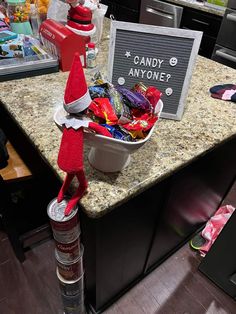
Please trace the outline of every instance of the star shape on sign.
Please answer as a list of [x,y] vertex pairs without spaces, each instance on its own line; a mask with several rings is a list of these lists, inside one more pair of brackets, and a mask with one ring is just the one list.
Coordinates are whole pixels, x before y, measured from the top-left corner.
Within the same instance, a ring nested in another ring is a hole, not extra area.
[[131,55],[130,51],[126,51],[125,55],[127,58],[131,57]]

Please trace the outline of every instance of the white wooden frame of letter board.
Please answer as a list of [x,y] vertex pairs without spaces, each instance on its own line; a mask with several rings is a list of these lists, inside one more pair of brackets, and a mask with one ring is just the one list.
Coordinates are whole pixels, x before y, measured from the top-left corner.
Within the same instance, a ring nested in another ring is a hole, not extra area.
[[[181,120],[183,113],[185,104],[194,66],[196,61],[198,52],[200,45],[202,36],[202,32],[189,30],[172,28],[147,25],[141,24],[131,23],[116,21],[111,21],[110,39],[109,48],[108,71],[108,81],[112,82],[115,50],[116,34],[117,30],[127,31],[127,33],[133,32],[138,44],[138,33],[147,33],[155,35],[163,35],[172,37],[183,38],[188,38],[193,39],[193,44],[185,77],[179,102],[178,107],[176,114],[166,112],[162,110],[161,117],[165,118],[177,120]],[[129,42],[127,42],[127,50],[128,48]],[[137,34],[134,33],[137,32]],[[168,49],[168,47],[165,48]],[[158,53],[158,47],[157,50]]]

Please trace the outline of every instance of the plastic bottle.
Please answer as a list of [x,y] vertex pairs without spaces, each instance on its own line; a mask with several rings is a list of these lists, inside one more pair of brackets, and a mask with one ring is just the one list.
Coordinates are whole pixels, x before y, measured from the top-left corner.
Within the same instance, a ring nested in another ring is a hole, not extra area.
[[89,42],[91,43],[88,43],[87,60],[87,68],[94,68],[96,65],[96,56],[95,47],[95,43]]
[[31,26],[33,31],[33,35],[36,37],[39,37],[39,30],[40,22],[39,17],[36,6],[34,5],[36,4],[31,4],[30,7],[30,18]]

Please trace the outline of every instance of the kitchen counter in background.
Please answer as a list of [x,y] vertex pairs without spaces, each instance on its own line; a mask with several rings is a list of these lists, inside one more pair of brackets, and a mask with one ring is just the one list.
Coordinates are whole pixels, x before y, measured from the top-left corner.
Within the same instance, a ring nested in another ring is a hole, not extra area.
[[[236,71],[232,69],[204,58],[198,57],[196,66],[191,83],[183,117],[181,121],[162,120],[158,123],[155,131],[150,141],[142,148],[132,155],[131,163],[122,173],[104,174],[90,167],[87,160],[88,149],[84,149],[85,171],[89,184],[89,191],[80,202],[88,216],[94,217],[101,216],[123,202],[151,186],[206,152],[225,140],[236,134],[236,107],[234,103],[214,99],[210,97],[209,88],[214,85],[222,83],[234,83]],[[61,132],[54,123],[53,116],[56,110],[62,106],[65,86],[68,73],[58,73],[0,83],[0,99],[9,112],[21,126],[29,138],[36,146],[42,155],[59,175],[63,179],[64,175],[57,166],[57,157],[61,136]],[[107,37],[103,42],[99,53],[98,64],[103,66],[107,62],[108,42]],[[106,27],[110,27],[108,21]],[[89,71],[85,71],[87,76]]]
[[[140,13],[140,8],[142,0],[101,0],[101,4],[102,3],[108,6],[107,17],[110,17],[111,13],[114,17],[114,18],[121,21],[138,22]],[[202,3],[195,0],[159,0],[163,2],[167,2],[181,6],[190,8],[207,13],[219,16],[224,16],[224,9],[211,7],[207,6]]]
[[208,6],[202,2],[199,2],[195,0],[167,0],[163,2],[167,2],[175,4],[195,9],[201,11],[216,15],[221,16],[223,17],[225,10],[225,8],[216,8]]

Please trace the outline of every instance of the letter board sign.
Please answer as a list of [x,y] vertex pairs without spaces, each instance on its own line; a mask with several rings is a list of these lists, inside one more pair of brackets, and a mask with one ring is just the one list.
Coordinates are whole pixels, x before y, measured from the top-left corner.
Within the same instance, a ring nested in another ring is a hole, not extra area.
[[180,120],[182,116],[193,69],[196,59],[202,36],[202,32],[196,31],[179,29],[115,21],[111,21],[111,27],[109,53],[108,72],[108,79],[115,85],[123,85],[128,88],[132,88],[137,82],[142,82],[147,86],[156,86],[163,94],[162,98],[164,105],[161,117]]

